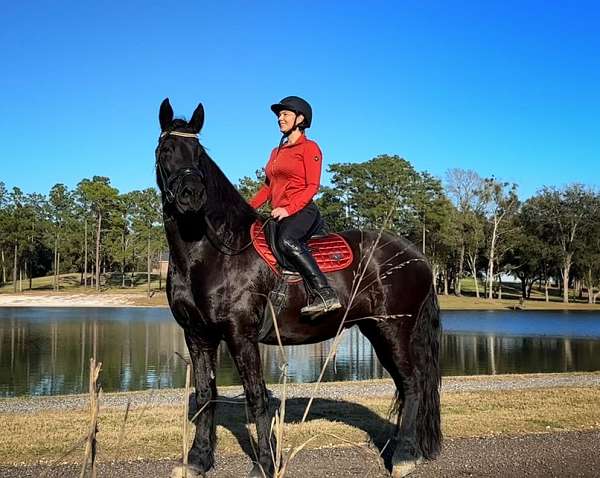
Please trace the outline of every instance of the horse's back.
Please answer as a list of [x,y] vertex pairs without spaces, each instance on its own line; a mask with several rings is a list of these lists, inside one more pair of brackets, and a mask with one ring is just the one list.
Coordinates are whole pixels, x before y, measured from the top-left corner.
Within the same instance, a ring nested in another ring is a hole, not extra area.
[[353,250],[356,264],[370,260],[382,260],[391,264],[396,265],[407,262],[410,263],[419,264],[418,270],[431,274],[431,268],[425,255],[410,241],[404,237],[388,232],[383,232],[368,230],[347,230],[336,233],[340,235],[349,243]]
[[[432,283],[432,269],[426,257],[414,244],[404,237],[387,232],[365,230],[349,230],[338,233],[347,240],[354,252],[354,261],[351,268],[361,281],[363,290],[368,286],[383,287],[388,298],[387,303],[396,302],[398,307],[405,308],[414,302],[419,305],[429,293]],[[395,297],[399,300],[390,300]]]

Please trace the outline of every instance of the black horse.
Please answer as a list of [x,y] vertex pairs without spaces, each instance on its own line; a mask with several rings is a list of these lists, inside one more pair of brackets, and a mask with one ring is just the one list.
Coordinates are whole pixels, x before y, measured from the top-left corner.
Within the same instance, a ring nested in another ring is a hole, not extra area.
[[[204,123],[204,108],[199,104],[189,122],[175,118],[166,98],[161,104],[159,116],[161,133],[156,152],[157,182],[162,194],[164,222],[170,250],[167,295],[172,313],[184,332],[194,371],[196,405],[203,410],[197,418],[195,438],[188,454],[188,476],[197,476],[213,467],[216,433],[214,400],[217,396],[215,377],[217,347],[223,339],[226,343],[241,377],[249,411],[256,424],[258,441],[257,460],[248,476],[259,477],[273,474],[271,420],[258,346],[258,325],[267,304],[266,298],[278,279],[249,244],[251,225],[258,217],[206,152],[196,137]],[[349,269],[327,275],[348,310],[335,311],[314,322],[308,322],[298,313],[307,300],[304,286],[291,286],[287,303],[278,322],[283,345],[315,343],[334,337],[344,317],[343,327],[357,326],[372,344],[380,361],[393,378],[397,391],[394,407],[398,412],[392,461],[392,477],[408,475],[420,460],[436,458],[441,446],[439,388],[441,379],[438,360],[440,325],[437,299],[432,286],[432,271],[425,259],[408,241],[389,234],[355,230],[340,233],[352,247],[355,259]],[[276,344],[276,336],[263,339],[266,344]],[[363,279],[357,283],[357,270]]]

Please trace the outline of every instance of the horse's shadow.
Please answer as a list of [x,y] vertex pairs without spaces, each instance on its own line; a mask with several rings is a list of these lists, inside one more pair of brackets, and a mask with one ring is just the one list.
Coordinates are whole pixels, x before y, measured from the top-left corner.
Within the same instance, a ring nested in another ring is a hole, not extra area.
[[[364,431],[368,437],[368,442],[381,456],[387,469],[391,471],[391,459],[396,442],[394,438],[395,424],[384,418],[363,405],[342,400],[315,398],[311,406],[307,420],[325,419],[334,422],[339,422]],[[222,426],[231,432],[236,439],[244,453],[254,460],[255,452],[258,448],[253,436],[248,432],[247,425],[249,419],[245,407],[245,401],[244,397],[232,399],[220,396],[217,400],[216,419],[216,424]],[[310,399],[305,397],[287,399],[285,409],[285,422],[292,424],[300,422]],[[280,400],[272,396],[269,403],[272,413],[280,407]],[[193,394],[190,394],[190,418],[194,416],[196,408]]]

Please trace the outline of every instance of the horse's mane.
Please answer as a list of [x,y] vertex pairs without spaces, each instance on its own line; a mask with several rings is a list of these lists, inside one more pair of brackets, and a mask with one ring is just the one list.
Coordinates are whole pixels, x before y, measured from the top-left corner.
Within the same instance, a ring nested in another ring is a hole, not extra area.
[[[207,202],[205,208],[205,213],[216,225],[224,223],[227,230],[233,232],[247,229],[249,225],[257,219],[258,215],[254,209],[250,206],[217,165],[210,157],[202,145],[200,145],[200,156],[198,162],[198,168],[202,171],[207,194]],[[194,133],[185,119],[178,118],[173,120],[169,129],[184,132]]]
[[202,147],[199,167],[204,174],[205,182],[207,193],[206,213],[210,219],[220,222],[224,222],[228,230],[233,231],[240,228],[247,228],[248,225],[255,221],[258,215],[254,209],[250,206],[217,165],[210,157]]

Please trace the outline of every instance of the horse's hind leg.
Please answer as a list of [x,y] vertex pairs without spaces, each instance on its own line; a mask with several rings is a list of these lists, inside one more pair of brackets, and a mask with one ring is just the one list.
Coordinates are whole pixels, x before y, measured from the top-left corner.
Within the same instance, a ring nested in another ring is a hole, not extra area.
[[190,416],[198,414],[194,421],[196,425],[194,441],[188,453],[188,460],[189,466],[187,476],[191,477],[195,471],[197,476],[201,476],[214,466],[214,451],[216,443],[215,401],[217,394],[215,375],[215,368],[218,343],[214,341],[207,341],[198,337],[193,333],[186,330],[185,337],[193,367],[195,387],[195,406],[190,407]]
[[404,437],[404,442],[415,442],[414,426],[412,430],[406,425],[414,420],[415,410],[415,394],[414,383],[411,377],[413,370],[410,359],[408,333],[403,333],[401,323],[390,323],[366,321],[359,324],[360,330],[370,341],[381,363],[391,376],[396,386],[396,395],[393,410],[398,414],[395,432],[396,438]]
[[428,296],[416,317],[416,325],[412,327],[413,321],[405,321],[401,318],[391,319],[386,322],[365,322],[360,325],[361,330],[371,342],[379,359],[395,381],[398,392],[395,405],[399,413],[397,427],[397,444],[392,459],[392,477],[397,478],[408,475],[423,458],[435,458],[439,452],[441,442],[439,400],[439,375],[438,352],[439,313],[435,296]]

